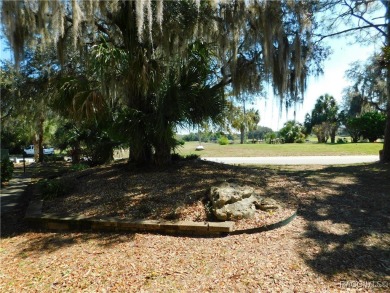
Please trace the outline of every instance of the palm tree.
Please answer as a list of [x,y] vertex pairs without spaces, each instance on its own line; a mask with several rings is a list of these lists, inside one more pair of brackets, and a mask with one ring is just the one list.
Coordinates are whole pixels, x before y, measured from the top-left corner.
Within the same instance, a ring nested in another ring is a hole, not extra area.
[[[77,71],[70,69],[57,75],[53,82],[53,95],[51,103],[52,108],[64,118],[65,124],[59,131],[67,130],[68,132],[64,137],[68,137],[68,143],[72,149],[72,163],[78,163],[80,159],[82,143],[86,144],[89,152],[92,158],[93,163],[107,163],[113,160],[113,147],[119,143],[110,138],[110,134],[114,116],[119,106],[118,99],[115,98],[116,93],[111,95],[112,87],[106,84],[108,78],[102,79],[96,64],[100,61],[96,52],[92,51],[91,57],[87,60],[80,58]],[[105,60],[110,59],[110,54],[106,53]],[[110,68],[114,71],[114,67]],[[105,93],[109,98],[106,98]]]
[[[79,0],[53,0],[49,1],[2,1],[2,23],[15,55],[15,61],[19,61],[25,47],[39,35],[41,45],[55,44],[62,64],[61,70],[66,71],[65,63],[72,64],[76,71],[78,64],[69,59],[68,52],[77,49],[82,56],[86,56],[103,43],[113,50],[105,50],[97,60],[102,70],[98,80],[104,85],[98,90],[105,99],[111,100],[113,94],[117,93],[125,107],[120,115],[123,127],[127,122],[126,131],[130,148],[130,160],[140,164],[151,162],[157,145],[156,162],[165,161],[168,146],[172,147],[173,128],[179,119],[196,121],[208,118],[211,110],[220,111],[221,107],[207,107],[206,99],[217,99],[211,104],[220,105],[220,90],[229,85],[236,94],[245,91],[251,93],[258,92],[263,81],[272,81],[276,92],[282,100],[289,98],[296,102],[299,93],[304,90],[305,80],[311,66],[315,72],[323,54],[311,48],[317,44],[310,42],[312,32],[311,27],[315,25],[313,13],[318,7],[310,2],[273,1],[230,1],[217,3],[213,1],[127,1],[123,0],[101,1]],[[187,48],[198,41],[213,52],[212,61],[204,64],[206,60],[193,55]],[[161,109],[167,110],[167,105],[183,112],[165,119]],[[112,61],[123,69],[121,76],[108,74],[112,67]],[[194,111],[186,113],[189,108],[174,104],[181,102],[187,95]],[[198,73],[191,72],[194,57],[201,61],[196,64]],[[212,73],[204,82],[205,64]],[[176,88],[171,83],[176,80],[185,82]],[[202,84],[189,81],[201,78]]]
[[234,129],[240,131],[240,143],[243,144],[245,140],[246,135],[246,131],[250,131],[255,130],[257,126],[260,121],[260,116],[258,111],[252,108],[248,110],[244,108],[238,107],[233,105],[233,103],[229,103],[227,108],[228,114],[227,114],[229,122]]
[[[312,111],[311,120],[311,124],[313,128],[317,129],[317,133],[328,132],[331,139],[331,143],[335,143],[335,138],[337,130],[339,125],[338,112],[338,106],[336,100],[331,96],[327,94],[319,97],[317,100],[313,110]],[[320,137],[326,137],[323,135],[319,135],[319,142],[326,142],[322,140],[321,141]]]

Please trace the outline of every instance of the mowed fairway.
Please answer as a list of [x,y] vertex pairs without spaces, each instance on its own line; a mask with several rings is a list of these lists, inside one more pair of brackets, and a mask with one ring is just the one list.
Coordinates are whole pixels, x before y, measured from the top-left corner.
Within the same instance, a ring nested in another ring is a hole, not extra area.
[[255,144],[242,144],[237,143],[228,145],[220,145],[217,143],[201,143],[205,150],[199,151],[195,150],[199,143],[197,142],[187,142],[176,150],[179,154],[184,156],[194,154],[200,155],[202,157],[264,157],[287,156],[332,156],[347,155],[351,156],[356,155],[379,155],[379,150],[383,149],[383,143],[358,143],[332,144],[304,143],[300,144],[296,143],[292,144],[269,144],[265,143]]

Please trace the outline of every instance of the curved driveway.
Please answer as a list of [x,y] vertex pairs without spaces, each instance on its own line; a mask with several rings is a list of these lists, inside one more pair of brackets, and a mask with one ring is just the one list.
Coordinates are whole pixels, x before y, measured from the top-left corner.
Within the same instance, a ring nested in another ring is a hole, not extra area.
[[379,155],[366,155],[364,156],[297,156],[275,157],[203,157],[202,160],[222,163],[229,164],[239,164],[282,165],[328,165],[349,164],[366,163],[370,163],[379,161]]

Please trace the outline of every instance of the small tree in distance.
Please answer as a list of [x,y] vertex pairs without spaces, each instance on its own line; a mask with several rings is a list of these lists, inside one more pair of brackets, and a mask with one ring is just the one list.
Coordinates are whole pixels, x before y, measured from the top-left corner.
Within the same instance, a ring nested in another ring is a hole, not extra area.
[[361,135],[360,122],[360,118],[356,118],[352,117],[350,118],[348,118],[345,124],[347,129],[347,131],[350,135],[353,143],[357,143],[358,142]]
[[375,142],[378,138],[382,138],[384,136],[386,119],[386,115],[382,113],[376,112],[366,112],[362,116],[354,118],[349,118],[346,123],[346,127],[352,138],[352,142],[358,142],[359,138],[363,136],[363,139],[367,139],[371,142]]
[[270,133],[274,131],[271,128],[263,126],[257,126],[257,128],[248,132],[248,137],[249,139],[253,139],[264,140],[266,136],[267,133]]
[[378,138],[382,138],[384,135],[385,129],[386,117],[384,114],[376,112],[367,112],[360,117],[361,133],[364,139],[367,139],[371,142],[375,142]]
[[303,142],[305,137],[304,131],[304,127],[299,123],[296,123],[298,122],[292,120],[285,123],[283,128],[279,130],[279,134],[280,138],[282,138],[285,143]]
[[335,143],[335,139],[337,130],[339,126],[338,110],[338,106],[336,101],[333,96],[326,94],[319,97],[317,100],[311,115],[307,114],[305,120],[306,135],[310,129],[316,134],[319,143],[323,143],[327,142],[328,138],[331,137],[331,143]]

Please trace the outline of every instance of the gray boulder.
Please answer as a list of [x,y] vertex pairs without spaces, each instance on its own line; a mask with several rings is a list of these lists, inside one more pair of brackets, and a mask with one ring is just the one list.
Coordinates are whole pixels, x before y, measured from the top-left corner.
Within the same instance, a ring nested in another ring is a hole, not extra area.
[[211,188],[209,196],[212,204],[212,210],[217,219],[222,220],[239,220],[245,218],[249,218],[253,217],[256,211],[256,206],[260,206],[264,198],[260,196],[256,195],[254,188],[246,185],[242,186],[235,183],[225,182],[217,186]]
[[274,199],[268,198],[264,198],[260,201],[256,202],[255,203],[256,208],[264,211],[280,209],[280,205]]

